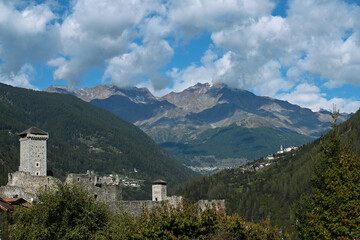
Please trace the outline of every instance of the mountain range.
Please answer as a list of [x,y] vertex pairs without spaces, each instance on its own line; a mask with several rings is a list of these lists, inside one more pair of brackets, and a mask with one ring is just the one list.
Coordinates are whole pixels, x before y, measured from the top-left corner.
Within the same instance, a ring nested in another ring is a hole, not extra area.
[[156,179],[165,179],[169,184],[173,185],[195,176],[193,172],[179,163],[142,131],[132,124],[107,111],[74,96],[54,93],[50,93],[13,87],[0,83],[0,185],[7,183],[7,173],[16,171],[19,165],[19,138],[16,134],[30,127],[35,126],[49,133],[47,152],[48,158],[48,169],[52,170],[55,176],[61,179],[69,173],[86,173],[86,170],[94,170],[98,174],[115,174],[143,180],[150,186],[145,189],[150,189],[151,182]]
[[[329,127],[330,115],[328,111],[313,112],[309,109],[300,107],[289,102],[266,97],[260,97],[248,91],[230,88],[224,84],[216,84],[212,85],[199,83],[179,93],[172,92],[162,97],[154,97],[147,88],[119,88],[113,85],[100,85],[95,87],[76,89],[71,91],[65,86],[51,86],[44,91],[71,94],[100,107],[110,111],[124,119],[133,123],[145,132],[178,160],[187,165],[195,167],[233,167],[277,151],[281,145],[285,147],[304,144],[319,136]],[[340,121],[346,120],[350,115],[344,113],[340,115]]]

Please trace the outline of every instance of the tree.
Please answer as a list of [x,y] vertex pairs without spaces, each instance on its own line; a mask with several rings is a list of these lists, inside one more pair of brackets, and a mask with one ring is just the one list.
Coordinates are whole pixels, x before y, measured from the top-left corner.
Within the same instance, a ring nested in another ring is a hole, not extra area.
[[43,189],[38,195],[38,201],[29,209],[20,208],[15,210],[14,215],[16,219],[16,224],[10,226],[10,239],[88,239],[101,238],[103,231],[108,223],[110,218],[107,206],[94,200],[87,191],[79,187],[71,185],[59,183],[55,188],[47,189]]
[[360,157],[351,152],[350,148],[345,145],[341,144],[341,140],[336,123],[339,112],[335,110],[332,113],[333,120],[332,129],[327,136],[321,137],[321,151],[319,156],[319,160],[315,168],[315,177],[312,181],[312,196],[304,197],[302,201],[298,203],[297,209],[295,213],[296,219],[296,228],[301,239],[352,239],[360,237]]

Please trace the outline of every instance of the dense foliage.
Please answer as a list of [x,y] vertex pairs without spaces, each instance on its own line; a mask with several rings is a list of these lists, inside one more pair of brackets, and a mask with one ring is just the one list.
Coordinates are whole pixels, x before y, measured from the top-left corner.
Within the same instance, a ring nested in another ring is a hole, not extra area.
[[299,235],[302,239],[352,239],[360,237],[360,157],[352,153],[348,147],[340,144],[341,141],[336,124],[337,112],[333,112],[334,118],[333,129],[329,134],[329,138],[321,140],[321,153],[315,169],[315,177],[311,182],[313,195],[305,197],[299,204],[296,214],[296,225]]
[[[317,161],[320,148],[320,140],[318,139],[313,142],[304,145],[295,152],[288,153],[271,162],[272,164],[255,172],[245,171],[244,173],[240,168],[222,171],[209,177],[200,177],[193,179],[170,190],[171,193],[183,195],[193,200],[223,198],[227,200],[228,214],[237,213],[249,220],[259,221],[269,216],[271,222],[287,229],[287,231],[294,231],[292,225],[295,220],[292,214],[295,202],[299,200],[302,195],[308,195],[312,194],[310,182],[314,174],[313,168]],[[339,132],[341,135],[341,144],[347,143],[351,147],[355,154],[360,154],[360,110],[347,121],[339,125]],[[329,137],[325,134],[324,139]],[[262,162],[261,158],[260,160],[255,162]]]
[[38,202],[28,209],[19,208],[15,210],[16,224],[9,226],[10,232],[9,239],[124,239],[281,239],[282,235],[277,229],[270,227],[268,220],[259,224],[247,223],[238,215],[228,216],[221,210],[217,210],[215,206],[209,207],[203,210],[198,209],[195,204],[184,202],[177,207],[170,205],[165,202],[149,211],[145,207],[140,217],[135,218],[126,214],[109,212],[103,203],[97,202],[86,192],[80,188],[68,185],[58,185],[59,188],[41,192],[38,196]]
[[102,174],[116,173],[133,177],[150,181],[159,178],[164,179],[171,185],[182,181],[194,175],[190,170],[184,167],[162,149],[143,132],[133,125],[102,109],[70,95],[41,92],[18,88],[0,84],[0,185],[6,184],[8,172],[16,171],[19,165],[19,138],[16,134],[32,126],[38,127],[43,130],[49,132],[50,137],[48,141],[48,169],[52,170],[56,177],[64,177],[68,172],[83,173],[90,169]]
[[16,224],[9,226],[9,235],[10,239],[36,239],[40,240],[57,239],[90,239],[99,234],[105,227],[110,218],[110,214],[107,209],[107,206],[99,202],[95,202],[86,191],[76,186],[59,184],[55,188],[49,189],[43,189],[38,196],[38,202],[28,209],[19,207],[15,212]]

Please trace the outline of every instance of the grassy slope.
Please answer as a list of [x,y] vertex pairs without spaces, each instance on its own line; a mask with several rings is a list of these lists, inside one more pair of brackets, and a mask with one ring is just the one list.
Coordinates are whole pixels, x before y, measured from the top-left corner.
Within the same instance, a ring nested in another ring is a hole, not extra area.
[[[48,143],[48,169],[52,170],[57,177],[63,177],[69,172],[84,172],[88,169],[93,169],[99,173],[119,173],[149,180],[160,178],[168,181],[170,185],[181,182],[195,174],[175,161],[172,157],[159,147],[144,133],[136,127],[107,111],[69,95],[41,92],[11,87],[0,83],[0,184],[5,184],[7,173],[18,169],[19,160],[19,137],[15,134],[32,126],[36,126],[48,132],[50,136]],[[138,173],[134,173],[134,168],[138,169]]]
[[[309,194],[311,191],[310,182],[313,172],[313,167],[319,152],[320,140],[318,139],[311,143],[304,145],[296,152],[296,156],[291,153],[276,161],[270,166],[262,169],[256,172],[248,172],[242,173],[239,169],[225,170],[209,177],[201,177],[191,180],[172,189],[170,193],[183,194],[191,199],[222,198],[226,198],[227,202],[227,209],[229,213],[237,212],[248,219],[257,221],[265,218],[269,216],[272,222],[289,229],[292,224],[292,211],[295,201],[299,200],[302,194]],[[355,153],[360,154],[360,110],[347,121],[339,126],[343,142],[351,145]]]

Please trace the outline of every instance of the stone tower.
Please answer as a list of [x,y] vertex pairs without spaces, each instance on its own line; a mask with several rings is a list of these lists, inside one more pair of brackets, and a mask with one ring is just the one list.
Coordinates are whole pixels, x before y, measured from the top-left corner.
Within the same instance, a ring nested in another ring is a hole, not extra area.
[[32,175],[45,176],[47,175],[47,149],[46,151],[47,145],[47,140],[49,136],[48,133],[35,127],[32,127],[18,134],[21,138],[19,139],[20,143],[20,162],[19,171],[28,172]]
[[160,201],[167,200],[167,189],[166,182],[162,180],[157,180],[153,182],[152,189],[152,201]]

